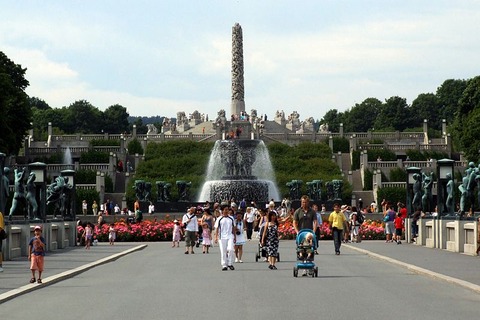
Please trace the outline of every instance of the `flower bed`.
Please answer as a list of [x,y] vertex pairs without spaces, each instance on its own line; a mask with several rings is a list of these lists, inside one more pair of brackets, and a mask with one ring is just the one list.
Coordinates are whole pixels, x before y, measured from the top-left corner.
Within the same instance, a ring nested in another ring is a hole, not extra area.
[[[158,221],[143,221],[140,223],[134,223],[130,224],[123,219],[114,223],[114,228],[116,232],[116,241],[127,242],[162,241],[171,241],[174,223],[168,217],[167,219]],[[382,221],[369,220],[365,220],[361,227],[362,240],[385,240],[384,227]],[[279,224],[279,235],[281,239],[288,240],[295,239],[296,236],[292,220],[287,219]],[[94,234],[99,241],[108,242],[109,225],[104,223],[101,227],[95,226]],[[332,240],[332,233],[327,222],[322,222],[320,240]],[[78,235],[81,236],[84,230],[82,226],[77,226]]]

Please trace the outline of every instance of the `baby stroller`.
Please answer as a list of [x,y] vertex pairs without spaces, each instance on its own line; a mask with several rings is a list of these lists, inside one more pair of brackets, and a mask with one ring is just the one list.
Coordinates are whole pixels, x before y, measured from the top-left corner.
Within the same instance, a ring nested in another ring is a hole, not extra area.
[[296,244],[297,262],[293,270],[294,277],[298,277],[298,272],[301,268],[305,271],[304,275],[315,277],[318,277],[318,268],[313,261],[314,261],[315,251],[317,249],[316,240],[315,234],[313,230],[309,229],[303,229],[299,231],[296,237]]
[[[267,257],[267,253],[266,248],[263,247],[261,241],[261,236],[258,245],[258,251],[255,255],[255,261],[258,262],[258,260],[262,257],[266,259]],[[277,252],[277,262],[280,262],[280,254],[281,253]],[[263,232],[263,226],[260,231],[260,234],[264,233]]]

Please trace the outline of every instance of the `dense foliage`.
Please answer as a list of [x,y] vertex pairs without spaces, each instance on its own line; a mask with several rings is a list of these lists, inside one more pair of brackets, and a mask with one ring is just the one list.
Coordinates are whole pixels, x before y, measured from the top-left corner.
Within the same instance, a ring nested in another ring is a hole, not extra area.
[[0,151],[8,155],[13,154],[17,154],[23,144],[25,136],[32,120],[32,114],[27,95],[25,91],[29,84],[25,77],[26,70],[9,59],[4,53],[0,51],[0,126],[2,133],[0,136]]
[[[153,188],[152,193],[156,195],[156,181],[165,181],[172,184],[172,200],[178,199],[175,181],[182,180],[191,182],[190,193],[191,200],[195,199],[204,181],[204,177],[213,145],[213,143],[185,141],[170,141],[162,143],[148,143],[144,161],[140,163],[136,173],[136,178],[150,182]],[[276,181],[282,196],[288,196],[289,192],[286,183],[294,179],[304,181],[303,192],[306,192],[305,183],[315,179],[320,179],[325,182],[335,179],[342,179],[340,170],[331,159],[332,154],[327,144],[317,144],[306,142],[293,147],[279,143],[269,144],[268,148],[276,177]],[[127,200],[131,203],[134,198],[133,186],[134,182],[132,178],[131,186],[127,191]],[[346,200],[351,196],[351,186],[345,182],[343,195]]]
[[378,189],[377,198],[380,199],[385,199],[394,204],[398,203],[399,202],[405,202],[405,188],[401,187],[388,187],[384,188],[380,188]]

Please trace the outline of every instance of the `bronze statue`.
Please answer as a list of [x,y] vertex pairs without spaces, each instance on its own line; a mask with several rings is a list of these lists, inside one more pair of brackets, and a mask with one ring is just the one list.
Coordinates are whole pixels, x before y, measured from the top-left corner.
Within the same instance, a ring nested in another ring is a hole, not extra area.
[[36,189],[35,182],[36,176],[34,172],[31,172],[27,180],[26,187],[26,199],[28,204],[27,209],[28,207],[28,214],[30,219],[37,219],[38,217],[38,205],[36,197]]
[[10,221],[13,215],[13,214],[17,209],[18,202],[22,203],[24,214],[25,219],[26,217],[26,213],[27,205],[25,195],[25,190],[24,181],[26,172],[23,168],[21,171],[18,167],[14,170],[15,180],[14,185],[15,187],[14,192],[14,196],[12,201],[12,205],[10,209],[9,217]]

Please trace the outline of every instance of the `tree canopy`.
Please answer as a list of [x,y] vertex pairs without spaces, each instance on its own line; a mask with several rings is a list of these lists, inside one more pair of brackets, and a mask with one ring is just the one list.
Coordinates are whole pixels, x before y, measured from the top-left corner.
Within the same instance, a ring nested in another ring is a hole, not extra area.
[[0,151],[9,154],[17,154],[23,144],[25,135],[30,127],[30,123],[32,120],[32,114],[29,105],[28,96],[25,91],[29,84],[25,77],[26,70],[19,65],[10,60],[3,52],[0,52],[0,126],[2,129],[2,133],[0,137]]

